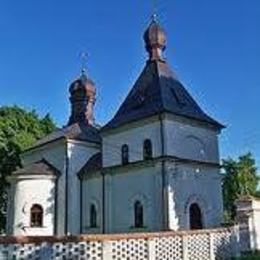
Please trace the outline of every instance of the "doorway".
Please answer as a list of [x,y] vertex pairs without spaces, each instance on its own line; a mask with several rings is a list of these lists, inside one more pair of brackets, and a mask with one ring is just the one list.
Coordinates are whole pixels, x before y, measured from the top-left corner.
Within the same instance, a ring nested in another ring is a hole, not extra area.
[[201,210],[198,204],[196,203],[192,203],[189,210],[190,220],[190,229],[194,230],[198,229],[202,229],[203,227],[202,219],[202,215]]

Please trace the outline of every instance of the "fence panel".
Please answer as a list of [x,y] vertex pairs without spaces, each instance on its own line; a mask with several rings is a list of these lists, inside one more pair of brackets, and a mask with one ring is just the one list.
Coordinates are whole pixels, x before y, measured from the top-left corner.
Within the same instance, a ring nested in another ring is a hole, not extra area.
[[227,259],[240,253],[240,251],[248,249],[248,243],[244,241],[248,236],[248,229],[231,227],[233,228],[225,228],[210,230],[171,232],[106,235],[92,235],[69,237],[7,237],[0,237],[0,259],[14,259],[25,260],[29,259],[38,260],[36,259],[45,260],[51,259],[60,260],[64,259],[69,260],[79,259],[98,260],[189,260]]

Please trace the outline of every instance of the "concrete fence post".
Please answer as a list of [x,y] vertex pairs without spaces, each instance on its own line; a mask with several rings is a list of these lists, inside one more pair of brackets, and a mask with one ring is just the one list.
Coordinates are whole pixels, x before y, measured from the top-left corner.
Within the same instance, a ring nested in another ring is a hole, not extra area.
[[110,260],[114,259],[112,257],[112,241],[106,240],[105,239],[102,243],[102,260]]
[[187,260],[189,259],[188,256],[188,236],[186,235],[182,235],[182,240],[183,256],[183,260]]
[[210,260],[215,260],[214,244],[214,233],[209,233],[210,248]]
[[238,223],[243,226],[247,226],[248,227],[249,239],[250,243],[248,251],[249,250],[255,251],[256,250],[260,250],[260,225],[259,221],[260,217],[260,199],[255,198],[251,196],[245,196],[240,198],[236,201],[236,209],[237,207],[236,214],[237,212],[236,217]]
[[239,257],[241,256],[240,247],[240,229],[239,225],[235,224],[233,228],[232,239],[234,254],[235,257]]
[[148,260],[156,260],[155,249],[155,240],[151,238],[149,240],[149,237],[147,242],[148,244]]
[[52,244],[51,244],[47,242],[43,242],[41,245],[39,256],[39,258],[40,260],[51,259],[53,255],[52,248]]
[[[7,260],[8,260],[9,256],[8,250],[10,246],[9,245],[6,249],[3,245],[0,245],[0,259]],[[11,252],[10,254],[10,259],[11,257]]]

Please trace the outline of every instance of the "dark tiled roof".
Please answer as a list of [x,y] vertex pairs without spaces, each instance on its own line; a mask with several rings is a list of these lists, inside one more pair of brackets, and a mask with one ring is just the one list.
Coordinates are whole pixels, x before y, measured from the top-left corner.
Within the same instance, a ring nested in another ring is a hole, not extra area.
[[73,124],[57,130],[50,134],[45,137],[37,142],[36,143],[32,148],[46,144],[62,138],[72,139],[97,143],[101,143],[101,138],[98,129],[90,125],[88,125],[84,123],[77,123]]
[[86,173],[91,172],[98,171],[102,169],[102,154],[100,153],[96,153],[98,154],[93,155],[82,168],[79,172],[80,177]]
[[59,175],[60,173],[56,168],[44,159],[38,161],[19,169],[12,173],[14,175],[22,175],[26,174],[41,175]]
[[167,112],[208,123],[218,128],[224,127],[205,113],[202,110],[196,102],[187,91],[168,66],[166,62],[160,61],[148,61],[143,71],[134,86],[130,92],[114,117],[108,124],[104,126],[102,130],[112,129],[127,123],[145,118],[163,112]]

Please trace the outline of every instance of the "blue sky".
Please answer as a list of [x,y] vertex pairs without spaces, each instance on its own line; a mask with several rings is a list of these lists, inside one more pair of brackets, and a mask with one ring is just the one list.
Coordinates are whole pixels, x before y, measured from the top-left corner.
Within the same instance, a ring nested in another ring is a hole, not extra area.
[[[79,53],[85,50],[89,56],[87,64],[89,76],[95,81],[98,91],[98,98],[95,111],[98,122],[105,123],[111,118],[140,73],[147,57],[142,38],[143,33],[148,24],[152,8],[152,0],[125,0],[97,1],[77,0],[72,1],[48,0],[43,1],[27,0],[20,1],[8,0],[0,0],[0,105],[20,105],[30,109],[34,108],[41,114],[50,113],[59,125],[65,125],[69,115],[68,84],[79,74],[80,64]],[[168,40],[166,55],[168,61],[189,91],[207,112],[228,127],[221,135],[220,151],[222,157],[238,155],[252,150],[260,166],[260,111],[259,107],[260,89],[260,0],[211,0],[157,0],[157,11],[161,23],[167,32]]]

